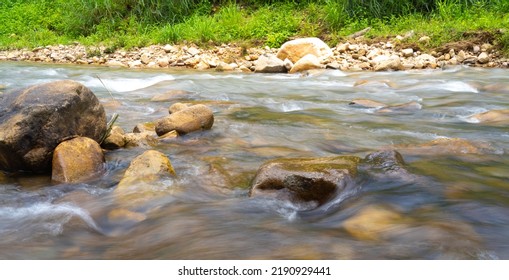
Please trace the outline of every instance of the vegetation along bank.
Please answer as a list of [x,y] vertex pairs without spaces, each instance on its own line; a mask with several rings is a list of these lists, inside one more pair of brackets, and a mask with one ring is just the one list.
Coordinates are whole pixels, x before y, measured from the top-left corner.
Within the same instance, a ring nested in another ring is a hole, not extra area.
[[[198,69],[208,69],[250,71],[256,70],[257,62],[261,56],[269,58],[277,53],[282,44],[296,38],[317,37],[331,47],[331,56],[319,62],[320,66],[345,70],[389,70],[432,68],[458,64],[491,67],[508,67],[509,41],[509,2],[504,0],[356,0],[278,1],[264,0],[225,1],[185,0],[174,1],[152,0],[148,1],[64,0],[8,0],[0,2],[0,60],[22,60],[64,63],[97,64],[131,67],[188,67]],[[386,66],[379,65],[382,60],[391,62]],[[289,70],[292,64],[284,67]]]

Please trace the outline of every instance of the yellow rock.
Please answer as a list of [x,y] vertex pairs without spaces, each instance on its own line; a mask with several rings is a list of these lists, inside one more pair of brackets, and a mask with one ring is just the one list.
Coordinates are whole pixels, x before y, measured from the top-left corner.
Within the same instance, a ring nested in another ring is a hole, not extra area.
[[403,219],[401,215],[393,210],[380,206],[368,206],[352,217],[347,220],[343,223],[344,229],[354,237],[361,240],[380,240],[385,233],[402,228]]
[[320,59],[328,57],[332,55],[332,51],[328,45],[318,38],[301,38],[289,41],[283,44],[277,54],[277,58],[283,60],[287,58],[294,63],[295,63],[303,57],[308,54],[312,54]]
[[492,124],[501,125],[505,125],[509,123],[509,109],[504,109],[506,110],[493,110],[482,113],[476,114],[470,117],[470,120],[481,123]]
[[155,197],[159,196],[164,189],[160,180],[166,177],[177,176],[170,161],[163,153],[153,150],[149,150],[134,158],[114,192],[119,201],[123,203],[136,204],[143,203]]
[[386,104],[372,100],[368,99],[354,99],[348,104],[351,105],[355,105],[368,108],[375,108],[388,106]]
[[319,60],[315,55],[311,54],[307,54],[296,62],[290,70],[289,73],[291,74],[299,72],[313,69],[317,69],[324,68],[324,66],[320,64]]
[[87,137],[79,137],[60,143],[55,149],[53,154],[52,169],[52,180],[59,182],[81,182],[92,178],[103,172],[105,159],[101,148],[97,142]]
[[128,221],[139,222],[143,221],[146,219],[146,215],[141,213],[131,211],[126,209],[121,208],[119,209],[115,209],[109,212],[108,215],[108,220],[115,222],[124,222]]

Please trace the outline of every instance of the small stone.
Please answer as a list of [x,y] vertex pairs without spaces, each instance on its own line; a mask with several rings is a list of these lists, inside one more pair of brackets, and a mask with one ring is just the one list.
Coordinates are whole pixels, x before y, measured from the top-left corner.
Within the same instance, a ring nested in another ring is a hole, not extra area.
[[474,46],[473,47],[473,53],[475,54],[479,53],[481,49],[480,46],[476,45]]
[[125,142],[124,134],[126,133],[124,131],[121,127],[117,126],[113,126],[108,136],[103,142],[102,144],[101,144],[103,148],[110,150],[117,149],[124,147],[126,143]]
[[164,46],[163,49],[166,53],[172,53],[177,51],[176,48],[171,45],[168,44]]
[[319,69],[323,68],[323,65],[321,65],[318,59],[315,55],[311,54],[308,54],[297,61],[294,65],[290,70],[289,73],[291,74],[295,73],[312,69]]
[[411,57],[414,53],[413,49],[411,48],[406,48],[408,49],[404,49],[401,51],[404,57]]
[[477,60],[480,64],[484,64],[488,63],[490,59],[488,54],[486,52],[482,52],[477,58]]

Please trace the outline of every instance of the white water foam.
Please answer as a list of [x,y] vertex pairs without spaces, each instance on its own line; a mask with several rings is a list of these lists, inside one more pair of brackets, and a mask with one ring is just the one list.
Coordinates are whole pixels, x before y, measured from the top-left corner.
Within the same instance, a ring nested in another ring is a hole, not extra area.
[[109,91],[116,92],[127,92],[141,89],[149,87],[163,81],[171,81],[176,79],[171,75],[164,74],[166,75],[159,75],[144,79],[140,78],[133,79],[127,78],[118,79],[112,78],[105,78],[101,77],[101,81],[96,77],[91,77],[87,78],[84,82],[86,86],[91,87],[102,87],[106,86]]
[[[28,226],[28,230],[33,231],[34,234],[43,234],[58,235],[62,233],[64,225],[73,217],[77,217],[84,221],[89,227],[99,232],[101,231],[87,211],[74,205],[66,203],[58,204],[53,204],[46,202],[38,203],[25,207],[0,207],[0,219],[2,226],[0,232],[0,236],[6,233],[14,233],[18,231],[20,227]],[[22,235],[32,236],[32,232],[26,232]]]

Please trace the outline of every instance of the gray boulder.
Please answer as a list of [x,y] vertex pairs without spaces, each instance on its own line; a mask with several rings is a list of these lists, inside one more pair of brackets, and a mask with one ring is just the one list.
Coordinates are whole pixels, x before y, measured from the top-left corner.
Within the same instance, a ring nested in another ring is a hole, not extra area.
[[0,95],[0,170],[9,171],[50,172],[53,151],[60,142],[76,136],[88,137],[98,142],[106,129],[106,117],[104,109],[97,98],[88,88],[77,82],[67,80],[47,83],[10,91]]

